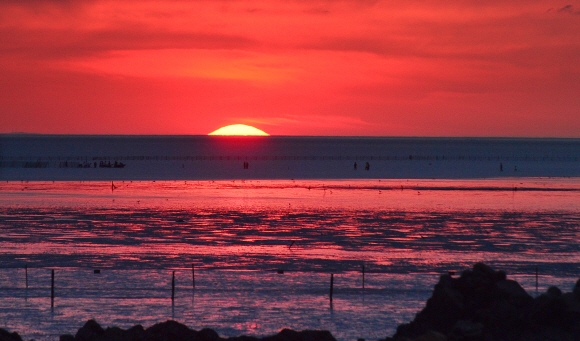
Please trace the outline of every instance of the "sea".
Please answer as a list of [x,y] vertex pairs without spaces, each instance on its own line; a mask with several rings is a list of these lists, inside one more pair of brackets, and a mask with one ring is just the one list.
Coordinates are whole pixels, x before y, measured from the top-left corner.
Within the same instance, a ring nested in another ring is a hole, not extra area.
[[516,279],[530,295],[537,296],[553,285],[570,292],[580,274],[580,139],[391,138],[146,136],[84,136],[0,134],[0,327],[20,334],[24,339],[57,340],[60,334],[73,333],[91,318],[103,325],[127,328],[139,323],[146,327],[168,320],[176,320],[194,329],[213,328],[223,337],[244,335],[261,336],[273,335],[284,328],[329,330],[338,340],[375,340],[393,335],[398,325],[410,321],[423,308],[441,274],[456,275],[482,261]]

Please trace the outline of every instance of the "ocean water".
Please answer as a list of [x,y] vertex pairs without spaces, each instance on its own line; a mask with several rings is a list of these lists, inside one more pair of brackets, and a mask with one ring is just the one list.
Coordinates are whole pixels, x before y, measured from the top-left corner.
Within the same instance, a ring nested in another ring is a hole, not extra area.
[[51,135],[0,135],[0,180],[179,180],[339,179],[467,179],[521,177],[580,177],[580,139],[424,138],[328,137],[291,137],[283,136],[261,137],[169,136],[73,136]]
[[[543,178],[510,176],[485,179],[346,179],[244,180],[84,181],[3,181],[0,185],[0,327],[19,332],[25,339],[56,340],[60,334],[74,332],[90,317],[105,326],[128,327],[138,323],[148,326],[172,318],[195,329],[214,328],[221,336],[274,334],[283,328],[330,330],[338,340],[377,339],[392,335],[398,324],[410,321],[424,305],[441,273],[459,273],[480,260],[507,272],[509,278],[518,280],[529,293],[535,296],[554,284],[569,292],[580,275],[580,178]],[[51,308],[51,269],[55,272],[55,297]],[[329,298],[331,274],[334,279],[332,303]],[[173,274],[175,278],[174,300],[171,299]],[[567,168],[575,166],[574,161],[563,161]]]

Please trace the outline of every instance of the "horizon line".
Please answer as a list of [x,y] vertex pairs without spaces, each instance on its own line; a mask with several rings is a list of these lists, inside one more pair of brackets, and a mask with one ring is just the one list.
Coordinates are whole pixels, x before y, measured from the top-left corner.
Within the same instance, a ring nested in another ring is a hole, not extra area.
[[19,132],[0,132],[0,137],[5,136],[14,137],[23,136],[21,137],[32,136],[60,136],[79,137],[83,136],[90,137],[197,137],[220,138],[275,138],[279,137],[302,138],[381,138],[395,139],[397,138],[406,139],[415,139],[419,138],[428,139],[557,139],[566,140],[580,139],[580,136],[576,137],[538,136],[499,136],[495,135],[487,136],[468,135],[456,136],[440,135],[442,136],[426,135],[279,135],[271,134],[266,136],[256,135],[241,136],[231,135],[227,136],[223,135],[195,134],[110,134],[88,133],[41,133]]

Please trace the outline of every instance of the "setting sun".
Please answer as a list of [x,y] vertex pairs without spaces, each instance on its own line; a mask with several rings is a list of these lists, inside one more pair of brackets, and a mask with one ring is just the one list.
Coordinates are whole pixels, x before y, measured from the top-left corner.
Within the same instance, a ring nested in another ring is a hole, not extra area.
[[243,124],[234,124],[232,125],[224,126],[208,134],[208,135],[231,136],[269,136],[269,134],[255,127]]

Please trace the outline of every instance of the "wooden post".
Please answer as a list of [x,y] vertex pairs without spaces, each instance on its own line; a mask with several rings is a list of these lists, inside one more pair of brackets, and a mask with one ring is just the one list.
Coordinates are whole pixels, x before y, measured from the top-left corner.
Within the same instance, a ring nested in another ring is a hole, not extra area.
[[538,268],[536,265],[535,271],[536,287],[536,294],[538,294]]
[[333,274],[331,274],[330,285],[330,294],[329,292],[330,302],[334,301],[333,300],[333,282],[334,282],[333,278]]
[[51,272],[51,307],[54,307],[54,269],[52,269]]
[[194,266],[193,262],[191,266],[192,270],[192,286],[194,290],[195,288],[195,273]]
[[172,274],[172,290],[171,297],[172,301],[174,300],[175,290],[175,271],[173,271]]
[[25,264],[25,284],[27,290],[28,288],[28,273],[27,264]]
[[365,266],[363,263],[362,268],[362,288],[364,291],[365,285]]

